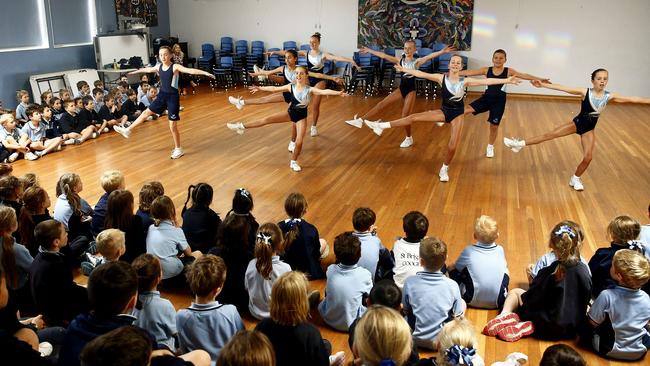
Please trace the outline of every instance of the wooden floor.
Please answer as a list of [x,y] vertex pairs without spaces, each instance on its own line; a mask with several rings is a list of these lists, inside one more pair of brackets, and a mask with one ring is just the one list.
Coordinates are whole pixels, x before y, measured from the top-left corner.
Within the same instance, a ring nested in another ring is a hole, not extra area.
[[[20,160],[14,164],[14,175],[34,171],[53,198],[56,179],[64,172],[78,172],[84,183],[82,196],[94,205],[101,194],[98,177],[107,169],[118,169],[125,173],[127,188],[137,194],[144,181],[160,180],[180,212],[189,184],[203,181],[211,184],[215,191],[214,209],[222,215],[228,211],[234,190],[244,186],[252,192],[255,203],[254,213],[259,223],[284,219],[283,202],[289,192],[300,191],[307,197],[309,208],[306,219],[317,226],[321,235],[331,243],[337,233],[352,229],[351,216],[355,207],[368,206],[376,212],[379,237],[388,248],[401,233],[401,218],[409,210],[421,210],[430,220],[429,236],[439,236],[449,245],[449,260],[454,260],[465,245],[472,243],[472,222],[483,213],[498,219],[501,234],[498,242],[505,247],[513,287],[525,285],[525,265],[533,262],[547,250],[547,235],[553,225],[563,219],[573,219],[583,226],[587,237],[582,253],[588,259],[598,247],[607,245],[606,226],[617,215],[628,214],[647,224],[646,209],[650,200],[650,106],[610,105],[600,119],[595,156],[583,179],[586,191],[574,192],[567,183],[582,156],[578,136],[574,135],[525,149],[516,155],[497,143],[495,159],[484,158],[488,129],[485,115],[466,117],[462,143],[449,169],[450,183],[439,183],[437,174],[445,154],[450,128],[423,123],[413,126],[415,145],[407,149],[398,148],[405,134],[399,129],[385,131],[380,138],[367,129],[355,129],[342,122],[357,113],[363,113],[379,101],[378,97],[325,98],[322,103],[318,137],[307,137],[300,161],[303,171],[296,174],[289,169],[290,154],[286,151],[290,128],[288,123],[247,131],[242,137],[226,129],[227,121],[249,121],[286,108],[285,103],[262,106],[249,106],[240,112],[227,103],[227,95],[249,95],[240,88],[226,93],[200,89],[199,94],[181,98],[185,108],[180,125],[186,155],[178,160],[169,160],[172,144],[165,118],[144,124],[127,140],[113,133],[34,162]],[[579,102],[529,97],[510,97],[499,136],[531,136],[570,120],[579,108]],[[480,335],[480,352],[489,365],[515,351],[526,352],[534,366],[550,343],[529,339],[510,344]],[[334,349],[348,352],[347,335],[330,330],[315,316],[324,336],[332,341]],[[497,312],[469,309],[467,315],[478,331]],[[590,365],[618,364],[600,359],[588,350],[581,349]],[[433,109],[440,104],[419,97],[414,111]],[[170,294],[177,307],[187,306],[191,300],[188,296]],[[397,118],[401,107],[395,106],[383,119]],[[317,281],[310,285],[322,290],[325,282]]]

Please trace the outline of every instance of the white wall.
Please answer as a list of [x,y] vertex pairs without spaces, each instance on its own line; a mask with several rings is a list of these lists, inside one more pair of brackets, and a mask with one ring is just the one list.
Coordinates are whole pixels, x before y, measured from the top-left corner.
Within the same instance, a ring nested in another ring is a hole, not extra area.
[[[550,77],[554,82],[575,86],[589,86],[589,73],[602,66],[610,71],[610,81],[608,89],[630,95],[650,96],[650,68],[650,49],[647,45],[650,34],[650,24],[647,20],[650,10],[650,0],[475,0],[472,50],[464,53],[469,57],[471,68],[489,65],[493,50],[503,47],[508,53],[508,65],[525,72]],[[200,43],[211,42],[218,46],[220,36],[231,36],[236,39],[261,40],[269,47],[281,47],[284,40],[296,40],[299,44],[307,43],[309,36],[317,30],[323,34],[322,49],[340,55],[350,56],[357,48],[357,32],[358,0],[174,0],[169,2],[171,35],[177,35],[191,43],[191,52],[195,56],[200,52]],[[511,92],[546,94],[555,92],[522,84],[511,88]]]

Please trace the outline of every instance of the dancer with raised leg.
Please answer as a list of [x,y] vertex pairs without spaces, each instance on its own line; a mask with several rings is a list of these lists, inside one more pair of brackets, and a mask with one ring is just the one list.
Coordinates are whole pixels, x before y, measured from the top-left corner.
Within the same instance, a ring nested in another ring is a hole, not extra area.
[[563,86],[556,84],[544,83],[537,80],[530,81],[535,87],[556,90],[575,95],[580,95],[582,99],[580,112],[571,122],[567,122],[544,134],[526,139],[504,138],[504,144],[514,152],[519,152],[523,147],[538,144],[546,141],[576,133],[580,136],[583,153],[583,158],[569,181],[569,185],[577,191],[585,190],[581,179],[582,175],[591,163],[595,144],[595,128],[599,117],[609,101],[614,101],[624,103],[637,103],[650,104],[650,98],[630,96],[624,96],[604,90],[608,82],[608,71],[600,68],[592,72],[591,77],[592,87],[588,89]]
[[184,155],[184,151],[181,147],[180,134],[177,123],[180,119],[179,112],[179,91],[178,86],[180,74],[183,73],[195,75],[201,75],[214,78],[214,75],[204,71],[172,63],[172,50],[167,46],[162,46],[159,51],[159,57],[161,64],[151,67],[146,67],[130,72],[129,75],[141,73],[158,73],[160,80],[160,87],[158,96],[144,112],[128,127],[123,127],[118,125],[112,126],[116,131],[126,138],[128,138],[134,128],[152,116],[162,114],[166,109],[168,113],[169,126],[174,143],[174,148],[171,154],[171,159],[177,159]]
[[364,121],[377,135],[381,135],[383,129],[402,126],[410,125],[414,122],[435,122],[440,126],[446,123],[451,123],[451,133],[444,162],[439,172],[439,178],[441,182],[449,182],[448,166],[453,158],[461,137],[464,118],[464,99],[466,86],[508,84],[517,84],[521,81],[515,77],[510,77],[506,79],[500,79],[492,78],[484,79],[464,78],[459,75],[463,65],[462,58],[455,54],[450,61],[448,74],[431,74],[417,70],[407,69],[397,65],[395,66],[398,71],[437,82],[442,86],[442,109],[418,113],[390,122],[378,122]]
[[[489,85],[482,96],[465,107],[465,115],[470,113],[477,115],[489,111],[489,115],[487,121],[489,124],[489,136],[486,151],[486,158],[494,158],[494,147],[500,123],[505,110],[506,100],[506,85],[500,85]],[[493,54],[492,61],[494,66],[481,68],[474,70],[465,70],[460,72],[460,76],[484,76],[487,78],[501,78],[505,79],[509,77],[514,76],[524,80],[537,80],[549,82],[549,79],[535,76],[527,73],[520,72],[512,68],[506,67],[504,65],[507,59],[506,52],[502,49],[497,49]]]
[[302,145],[306,129],[307,108],[310,103],[312,95],[329,95],[348,96],[344,91],[324,90],[309,86],[308,81],[308,72],[306,68],[302,66],[298,66],[295,70],[295,83],[277,87],[273,86],[259,87],[261,86],[254,86],[250,87],[252,92],[262,91],[275,92],[287,92],[291,93],[291,101],[287,111],[274,114],[259,120],[247,123],[237,122],[227,123],[227,127],[239,134],[243,134],[245,129],[261,127],[270,124],[281,123],[290,121],[296,124],[297,134],[295,144],[290,163],[290,168],[295,172],[302,170],[297,161],[302,149]]
[[[345,122],[355,127],[361,128],[363,124],[363,120],[375,120],[381,112],[386,112],[388,108],[399,101],[402,101],[401,117],[405,117],[413,113],[414,102],[416,98],[415,85],[415,77],[409,74],[403,74],[400,83],[399,88],[395,90],[363,115],[359,117],[356,114],[353,119]],[[445,47],[443,50],[435,52],[421,58],[415,57],[416,47],[415,41],[411,40],[407,40],[404,44],[404,53],[401,58],[365,47],[360,50],[361,53],[368,53],[410,70],[417,70],[423,64],[443,54],[448,53],[455,49],[451,47]],[[411,133],[411,125],[404,126],[406,136],[400,145],[401,148],[407,148],[413,145],[413,139]]]

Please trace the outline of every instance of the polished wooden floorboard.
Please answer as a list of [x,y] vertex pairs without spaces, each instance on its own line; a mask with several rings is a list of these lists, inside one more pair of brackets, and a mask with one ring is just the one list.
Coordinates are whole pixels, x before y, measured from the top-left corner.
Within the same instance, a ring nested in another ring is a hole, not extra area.
[[[466,117],[462,142],[450,167],[450,183],[439,183],[437,175],[445,153],[451,127],[421,122],[413,127],[415,145],[407,149],[398,148],[405,134],[400,129],[386,130],[380,138],[365,128],[356,130],[342,121],[370,109],[380,97],[325,97],[322,103],[318,137],[307,137],[299,161],[303,169],[299,174],[289,170],[290,155],[287,151],[290,127],[288,123],[247,130],[241,137],[225,128],[227,121],[250,121],[287,108],[284,103],[246,107],[240,112],[227,103],[227,95],[249,95],[243,88],[217,93],[204,88],[195,96],[182,97],[183,110],[180,125],[186,155],[178,160],[169,160],[172,144],[165,118],[142,125],[127,140],[112,132],[77,147],[69,147],[35,162],[21,161],[14,163],[14,174],[37,173],[43,186],[54,196],[56,180],[63,172],[78,172],[84,183],[83,197],[93,205],[102,194],[98,176],[107,169],[119,169],[126,174],[126,186],[136,195],[144,181],[159,179],[176,204],[178,214],[186,197],[188,185],[202,181],[210,183],[215,189],[214,209],[222,215],[228,211],[234,190],[244,186],[253,193],[255,205],[254,213],[259,223],[284,219],[283,201],[289,192],[301,191],[310,203],[305,219],[317,225],[321,235],[331,243],[338,233],[351,229],[352,210],[360,206],[371,207],[377,214],[378,234],[388,248],[402,232],[401,218],[407,211],[420,210],[430,219],[429,235],[438,236],[448,244],[450,262],[456,258],[464,246],[472,242],[472,222],[483,213],[498,219],[501,234],[498,241],[505,248],[512,279],[511,287],[523,286],[526,280],[523,268],[547,251],[548,231],[561,219],[572,219],[581,224],[587,234],[582,254],[588,259],[598,247],[607,245],[606,226],[613,217],[625,213],[647,223],[646,209],[650,200],[650,155],[647,150],[650,139],[650,106],[611,104],[603,114],[596,130],[597,140],[593,161],[583,178],[586,190],[576,193],[567,184],[582,156],[579,137],[574,135],[526,148],[516,155],[497,142],[495,159],[484,158],[488,130],[486,114]],[[510,96],[498,141],[504,136],[528,137],[547,131],[556,125],[569,121],[579,108],[579,102],[543,98]],[[480,351],[489,365],[515,351],[527,353],[534,366],[551,342],[526,339],[510,344],[480,335]],[[329,330],[314,313],[314,321],[337,350],[347,350],[347,335]],[[478,331],[497,312],[469,309],[467,315]],[[580,353],[593,365],[618,364],[598,358],[590,351],[581,348]],[[417,98],[415,112],[438,108],[439,102]],[[168,294],[178,308],[189,305],[189,295]],[[401,106],[395,106],[381,118],[385,120],[399,117]],[[310,286],[323,290],[325,281],[315,281]],[[246,326],[253,327],[255,323],[249,319]]]

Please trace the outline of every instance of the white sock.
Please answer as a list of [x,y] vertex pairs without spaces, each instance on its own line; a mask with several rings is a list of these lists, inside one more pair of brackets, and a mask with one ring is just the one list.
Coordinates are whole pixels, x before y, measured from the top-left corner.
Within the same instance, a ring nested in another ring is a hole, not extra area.
[[298,162],[295,160],[290,160],[290,164],[293,164]]
[[447,165],[443,163],[441,169],[447,170],[448,169],[448,165]]
[[579,177],[574,174],[572,178],[572,180],[579,179],[581,178]]
[[391,128],[390,122],[379,122],[378,126],[383,129],[390,128]]
[[240,129],[245,129],[245,128],[244,124],[240,122],[238,127],[242,128]]
[[494,147],[493,144],[488,144],[488,146],[487,144],[488,148],[493,148]]
[[241,105],[245,105],[245,100],[244,99],[240,99],[239,101]]

